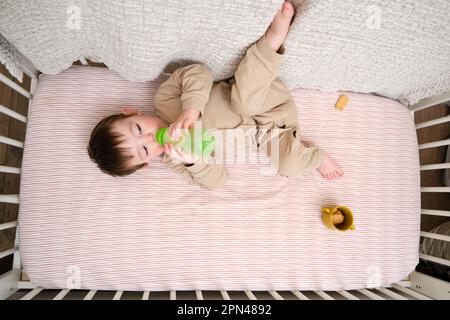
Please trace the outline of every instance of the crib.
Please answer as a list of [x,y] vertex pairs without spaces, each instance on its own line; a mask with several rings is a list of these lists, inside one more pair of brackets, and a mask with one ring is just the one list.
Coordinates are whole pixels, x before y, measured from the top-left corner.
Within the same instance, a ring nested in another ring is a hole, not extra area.
[[[0,299],[20,299],[24,300],[37,299],[55,300],[68,299],[110,299],[115,300],[126,299],[141,300],[166,299],[174,300],[178,299],[199,300],[217,299],[230,300],[256,300],[260,299],[277,300],[311,300],[386,300],[411,300],[450,299],[450,283],[423,273],[414,271],[406,278],[387,287],[371,288],[366,288],[358,290],[326,291],[304,291],[300,290],[284,291],[231,291],[227,290],[207,291],[198,290],[192,291],[147,291],[139,292],[107,291],[66,289],[56,290],[39,287],[30,282],[22,270],[18,232],[15,232],[15,246],[0,253],[0,259],[12,258],[12,268],[0,276]],[[37,86],[39,72],[25,58],[22,63],[31,81],[30,89],[26,90],[4,74],[0,74],[0,81],[7,86],[29,100],[29,107]],[[419,111],[450,101],[450,92],[445,94],[425,99],[414,105],[408,106],[412,117]],[[27,117],[0,104],[0,111],[4,114],[27,125]],[[436,126],[450,121],[450,116],[446,115],[439,118],[417,124],[416,129]],[[421,211],[422,218],[427,216],[450,217],[450,211],[429,209],[425,207]],[[450,145],[450,139],[417,145],[419,149],[437,148]],[[450,163],[443,163],[429,164],[420,166],[420,171],[450,169]],[[19,194],[1,194],[0,203],[19,204]],[[450,187],[421,187],[421,193],[450,193]],[[23,142],[1,135],[0,143],[20,148],[25,147]],[[421,259],[441,264],[450,267],[450,261],[441,258],[428,255],[420,254]],[[450,241],[450,237],[434,233],[421,231],[420,237]],[[21,168],[1,165],[0,172],[17,175],[21,175]],[[0,224],[0,231],[21,228],[17,220]],[[81,59],[81,64],[88,65],[86,59]]]

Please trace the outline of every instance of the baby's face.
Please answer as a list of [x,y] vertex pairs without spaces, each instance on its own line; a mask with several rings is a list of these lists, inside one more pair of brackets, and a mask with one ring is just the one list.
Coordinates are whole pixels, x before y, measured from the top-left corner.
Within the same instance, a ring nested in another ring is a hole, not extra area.
[[159,118],[146,115],[134,115],[127,118],[121,119],[116,121],[113,126],[114,131],[124,136],[125,140],[118,146],[122,148],[126,148],[133,157],[130,162],[130,166],[136,166],[144,163],[148,163],[155,158],[164,152],[163,147],[156,142],[155,138],[157,130],[166,126]]

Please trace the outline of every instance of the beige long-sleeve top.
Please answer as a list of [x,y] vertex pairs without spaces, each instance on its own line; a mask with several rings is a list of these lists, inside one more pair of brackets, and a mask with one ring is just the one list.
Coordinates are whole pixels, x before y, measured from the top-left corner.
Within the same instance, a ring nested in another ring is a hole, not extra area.
[[[183,111],[188,108],[193,108],[200,111],[204,129],[212,128],[211,123],[205,122],[205,116],[211,111],[205,108],[208,103],[213,104],[217,102],[217,99],[211,99],[210,94],[213,87],[213,78],[209,70],[206,66],[198,64],[194,64],[185,67],[179,68],[158,88],[155,97],[155,114],[168,125],[174,122]],[[222,164],[216,163],[214,157],[207,163],[200,161],[190,166],[180,163],[176,164],[168,155],[164,154],[163,161],[170,168],[186,177],[192,183],[196,184],[205,189],[213,189],[221,187],[227,182],[228,178],[226,167]]]

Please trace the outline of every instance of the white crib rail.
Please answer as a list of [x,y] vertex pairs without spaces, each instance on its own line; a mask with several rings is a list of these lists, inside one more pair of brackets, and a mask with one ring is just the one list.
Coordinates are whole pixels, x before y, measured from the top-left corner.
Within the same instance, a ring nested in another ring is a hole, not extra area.
[[[420,299],[428,299],[419,292],[425,293],[427,296],[439,299],[450,299],[450,284],[442,280],[417,272],[413,272],[410,276],[412,290],[404,288],[397,288],[394,284],[394,288],[406,293],[407,291],[410,295]],[[448,103],[450,100],[450,89],[449,92],[423,100],[416,104],[410,107],[413,118],[415,112],[434,106],[441,103]],[[450,115],[446,115],[439,118],[416,124],[416,130],[450,122]],[[421,150],[431,148],[435,148],[450,145],[450,139],[443,140],[420,144],[418,147]],[[420,166],[420,171],[450,169],[450,163],[438,163]],[[435,216],[450,217],[450,211],[444,210],[437,210],[422,208],[421,215],[430,215]],[[450,260],[440,258],[420,253],[419,257],[424,260],[435,262],[446,266],[450,266]],[[421,231],[420,236],[427,238],[435,239],[443,241],[450,241],[450,237],[448,236],[430,232]],[[450,187],[421,187],[421,192],[434,193],[450,193]]]
[[[0,230],[4,230],[12,228],[16,228],[16,233],[14,247],[0,253],[0,257],[13,254],[13,269],[6,273],[0,276],[0,300],[5,298],[17,291],[21,282],[21,277],[22,271],[21,260],[19,251],[18,222],[14,221],[0,224]],[[27,124],[28,116],[31,109],[31,104],[32,98],[37,88],[39,73],[27,59],[20,54],[18,57],[25,74],[31,78],[30,91],[24,89],[8,78],[4,74],[0,73],[0,81],[15,91],[28,99],[28,112],[27,116],[18,113],[0,104],[0,112],[12,118]],[[0,202],[7,203],[19,204],[19,194],[10,194],[6,195],[2,194],[0,197]],[[0,135],[0,142],[17,147],[23,148],[24,142],[5,137]],[[8,166],[0,166],[0,172],[4,173],[21,174],[21,169]],[[29,295],[30,299],[34,296]]]
[[[270,298],[275,300],[292,299],[306,300],[313,299],[323,299],[327,300],[342,299],[358,300],[363,299],[421,299],[425,300],[433,298],[440,299],[450,299],[450,285],[444,281],[414,271],[410,276],[410,281],[402,281],[394,284],[388,288],[368,288],[351,291],[342,290],[334,292],[293,290],[289,292],[281,292],[273,290],[265,292],[264,299]],[[35,298],[46,291],[45,289],[37,287],[30,282],[22,280],[22,271],[19,251],[18,230],[16,230],[16,240],[13,248],[0,252],[0,258],[14,254],[13,269],[0,276],[0,299],[4,299],[19,291],[25,294],[20,298],[24,300]],[[0,73],[0,81],[23,96],[29,99],[28,114],[31,107],[31,100],[37,87],[38,79],[38,73],[25,58],[23,63],[26,74],[31,77],[31,84],[30,91],[25,90],[4,75]],[[425,99],[417,104],[410,107],[413,117],[415,112],[450,100],[450,91],[449,93]],[[28,118],[0,104],[0,112],[26,124]],[[441,118],[417,124],[416,129],[442,124],[450,121],[450,116],[447,115]],[[424,149],[450,145],[450,139],[420,144],[418,149]],[[450,211],[440,210],[434,210],[423,208],[421,214],[427,215],[450,217]],[[446,169],[450,168],[450,163],[440,163],[436,164],[424,165],[420,167],[421,171],[429,170]],[[0,135],[0,143],[11,145],[16,147],[23,148],[23,142],[6,137]],[[19,204],[19,195],[0,195],[0,202]],[[450,187],[422,187],[421,192],[450,192]],[[450,261],[436,257],[420,254],[421,259],[433,261],[450,266]],[[77,290],[63,289],[52,298],[56,300],[64,299]],[[421,232],[421,236],[446,241],[450,240],[448,236],[444,236],[429,232]],[[20,174],[22,169],[6,166],[0,166],[0,173]],[[258,300],[258,293],[249,290],[241,292],[250,300]],[[17,221],[0,224],[0,230],[19,227]],[[91,290],[85,295],[84,300],[90,300],[103,291]],[[194,290],[195,296],[199,301],[205,299],[205,293],[201,290]],[[232,299],[228,291],[219,290],[220,296],[225,300]],[[119,300],[124,296],[124,291],[114,291],[113,300]],[[152,295],[150,291],[145,291],[141,294],[143,300],[151,299]],[[171,300],[177,300],[177,291],[173,290],[168,293]],[[88,63],[82,60],[83,65]]]
[[[450,101],[450,89],[449,92],[423,100],[409,108],[412,110],[412,116],[414,117],[415,112],[428,108],[440,103],[444,103]],[[416,129],[420,129],[449,122],[450,122],[450,115],[445,115],[445,116],[432,120],[416,124]],[[437,141],[421,144],[418,145],[419,150],[431,148],[435,148],[450,145],[450,139],[446,139],[444,140]],[[420,171],[432,170],[449,169],[450,167],[450,163],[439,163],[420,166]],[[421,214],[439,216],[450,217],[450,211],[442,210],[435,210],[422,208]],[[434,193],[450,193],[450,187],[421,187],[421,192]],[[450,266],[450,260],[448,260],[423,254],[419,254],[419,258],[426,260],[435,262],[443,265]],[[445,241],[450,241],[450,237],[448,236],[438,234],[431,232],[424,232],[422,231],[419,236],[429,238]],[[450,289],[447,293],[450,295]]]
[[[431,298],[398,283],[389,287],[354,290],[343,290],[334,292],[316,291],[301,291],[297,290],[291,291],[278,291],[274,290],[253,292],[249,290],[240,292],[229,292],[225,290],[215,292],[198,290],[187,292],[180,292],[184,301],[188,295],[189,300],[217,300],[218,292],[223,300],[230,300],[234,299],[230,295],[238,295],[241,301],[245,295],[249,301],[262,299],[265,300],[408,300],[412,299],[423,300],[432,300]],[[46,290],[39,287],[27,287],[22,293],[21,300],[29,300],[34,298],[59,300],[67,298],[73,293],[80,298],[83,291],[67,289],[63,289],[55,293],[49,294],[43,297],[37,295],[42,294],[46,294]],[[105,291],[91,290],[82,298],[83,300],[104,299],[104,293],[113,293],[113,300],[122,300],[126,294],[124,291]],[[141,297],[142,300],[153,300],[152,296],[165,296],[169,296],[170,300],[177,300],[178,294],[174,291],[155,292],[143,291]]]

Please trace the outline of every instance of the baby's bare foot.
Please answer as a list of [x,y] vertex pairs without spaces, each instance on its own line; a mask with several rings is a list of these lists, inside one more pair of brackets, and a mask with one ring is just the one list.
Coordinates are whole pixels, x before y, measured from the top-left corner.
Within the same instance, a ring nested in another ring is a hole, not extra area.
[[343,171],[338,164],[334,161],[326,154],[325,155],[325,156],[322,162],[322,163],[317,170],[322,176],[324,178],[328,180],[332,180],[339,177],[343,176],[344,172]]
[[294,13],[294,7],[290,1],[285,1],[275,16],[271,24],[265,33],[265,37],[268,43],[274,50],[274,51],[278,51],[280,47],[283,43],[287,35]]

